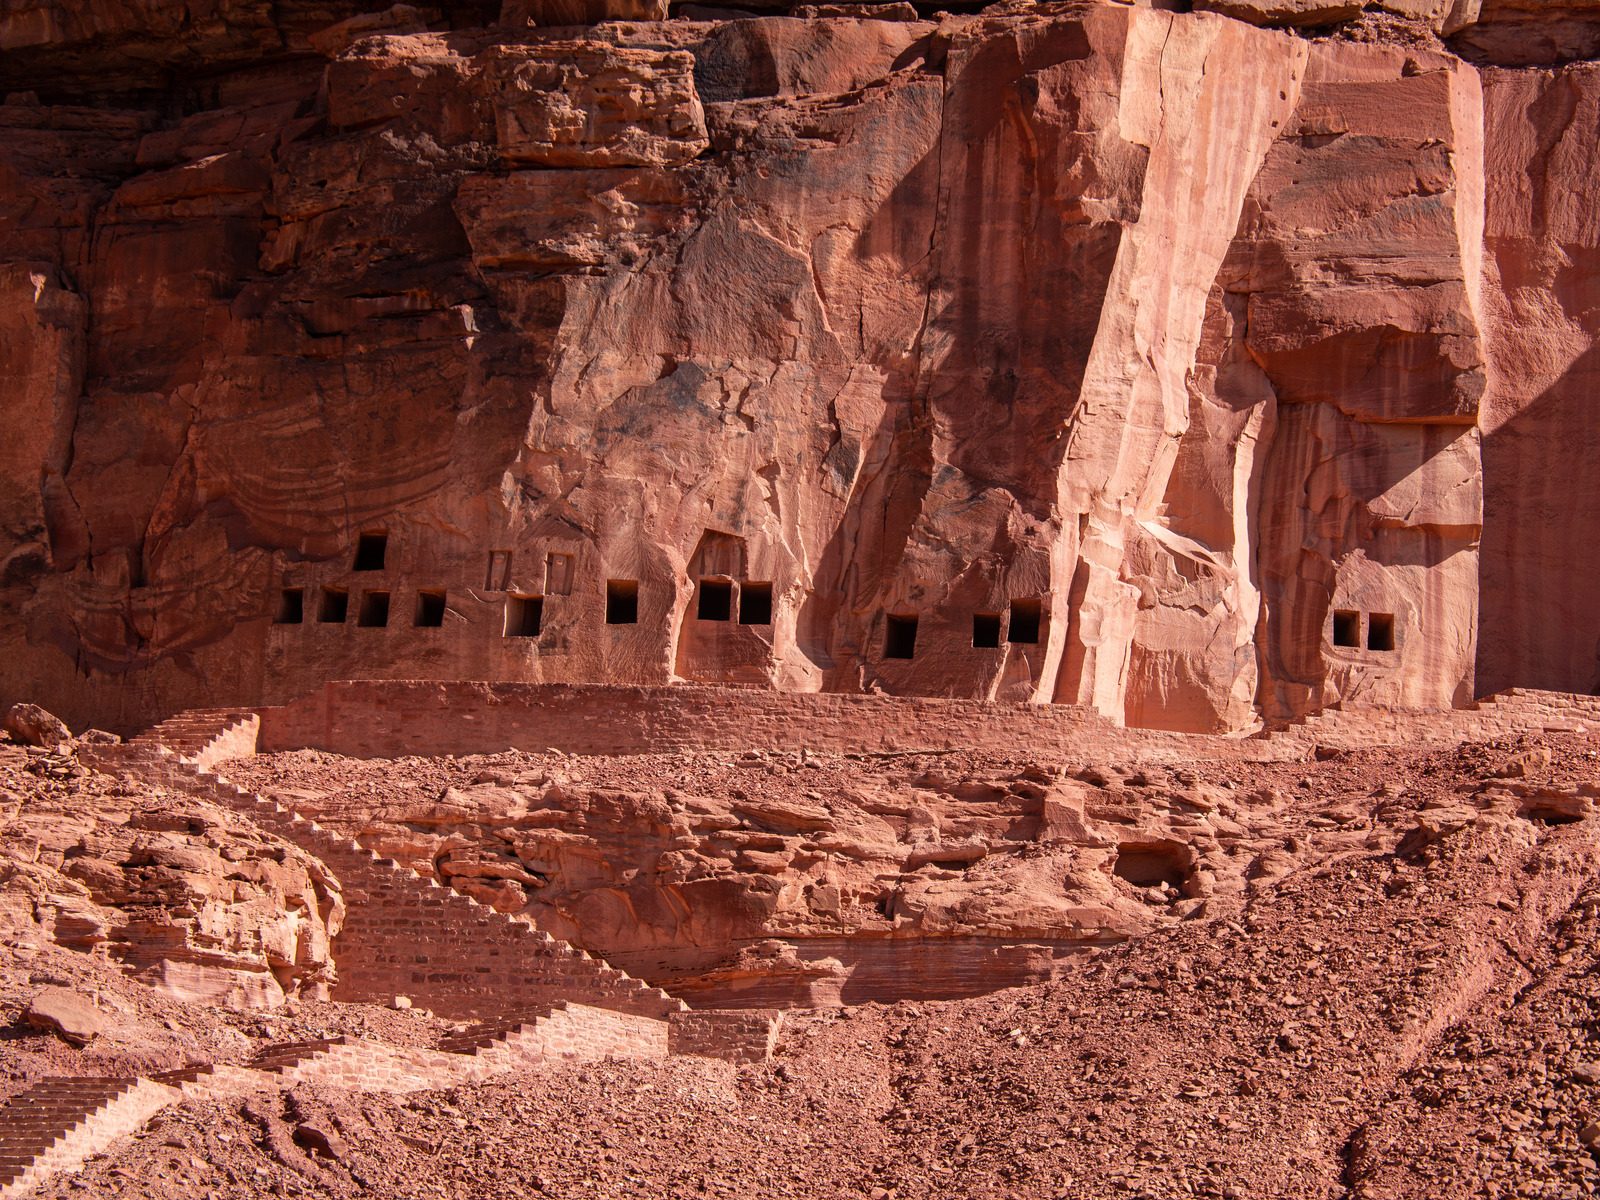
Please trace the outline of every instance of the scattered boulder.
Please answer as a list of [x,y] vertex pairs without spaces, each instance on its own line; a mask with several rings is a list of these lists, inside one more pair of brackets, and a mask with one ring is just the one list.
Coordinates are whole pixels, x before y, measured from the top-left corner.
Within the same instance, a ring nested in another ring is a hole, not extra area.
[[64,987],[47,987],[36,995],[22,1014],[22,1020],[27,1025],[56,1035],[69,1044],[80,1048],[86,1046],[106,1028],[109,1018],[89,1000]]
[[1492,777],[1497,778],[1524,778],[1549,768],[1551,761],[1551,751],[1546,747],[1534,747],[1512,757],[1495,770]]
[[71,741],[72,735],[66,724],[42,707],[29,703],[16,703],[8,709],[3,719],[3,727],[6,733],[22,744],[53,749]]
[[301,1123],[296,1126],[293,1135],[294,1142],[302,1148],[318,1155],[338,1161],[346,1156],[346,1146],[341,1136],[331,1128],[319,1124]]

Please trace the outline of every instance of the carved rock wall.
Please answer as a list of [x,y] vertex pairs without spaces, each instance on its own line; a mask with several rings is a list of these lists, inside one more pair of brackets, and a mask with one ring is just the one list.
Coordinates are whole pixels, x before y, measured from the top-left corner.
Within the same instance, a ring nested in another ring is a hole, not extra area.
[[[1440,707],[1470,699],[1479,682],[1574,687],[1543,603],[1575,590],[1553,558],[1586,535],[1582,503],[1535,537],[1529,459],[1582,444],[1532,412],[1525,359],[1549,352],[1538,315],[1559,313],[1579,342],[1593,322],[1551,269],[1505,289],[1522,240],[1562,255],[1582,240],[1532,214],[1581,173],[1530,167],[1555,136],[1576,164],[1594,139],[1557,112],[1591,68],[1490,69],[1422,45],[1297,36],[1225,17],[1090,2],[934,21],[857,19],[639,20],[546,28],[573,15],[508,3],[499,26],[480,7],[218,6],[215,42],[164,36],[167,8],[92,7],[64,25],[17,1],[0,9],[8,84],[43,89],[0,105],[0,383],[17,428],[4,454],[0,700],[35,697],[73,720],[128,727],[197,702],[282,702],[333,678],[394,677],[657,683],[684,680],[1082,704],[1132,724],[1216,733],[1343,703]],[[1462,39],[1522,22],[1517,7],[1397,4],[1388,16]],[[1479,564],[1482,535],[1519,548]]]

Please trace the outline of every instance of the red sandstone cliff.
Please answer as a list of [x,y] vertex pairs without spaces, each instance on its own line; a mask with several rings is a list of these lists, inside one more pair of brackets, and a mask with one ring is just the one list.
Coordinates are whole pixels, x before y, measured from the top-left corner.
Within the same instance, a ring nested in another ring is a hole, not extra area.
[[916,20],[904,4],[867,16],[798,17],[535,3],[379,7],[353,0],[55,5],[3,0],[0,20],[0,382],[11,432],[0,451],[1,700],[35,697],[75,719],[133,726],[194,701],[278,701],[340,676],[715,682],[1083,703],[1134,725],[1238,730],[1341,702],[1443,707],[1508,684],[1590,689],[1600,626],[1583,557],[1600,505],[1582,428],[1597,310],[1588,299],[1594,72],[1600,5],[1519,0],[1216,0],[1187,13],[1085,1]]

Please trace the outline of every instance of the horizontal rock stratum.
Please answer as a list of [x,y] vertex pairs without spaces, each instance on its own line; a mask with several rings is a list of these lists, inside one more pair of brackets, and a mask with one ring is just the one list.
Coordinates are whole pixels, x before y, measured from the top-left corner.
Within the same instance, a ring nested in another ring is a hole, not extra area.
[[1510,685],[1588,691],[1600,681],[1592,554],[1600,501],[1586,410],[1594,381],[1596,223],[1588,185],[1600,143],[1600,6],[1578,0],[1213,0],[1187,12],[1088,0],[953,15],[902,5],[812,7],[805,16],[572,0],[387,6],[359,1],[0,5],[0,388],[10,432],[0,452],[0,705],[35,700],[73,722],[127,729],[193,705],[278,703],[344,677],[740,685],[1081,704],[1132,726],[1232,732],[1342,704],[1443,709]]

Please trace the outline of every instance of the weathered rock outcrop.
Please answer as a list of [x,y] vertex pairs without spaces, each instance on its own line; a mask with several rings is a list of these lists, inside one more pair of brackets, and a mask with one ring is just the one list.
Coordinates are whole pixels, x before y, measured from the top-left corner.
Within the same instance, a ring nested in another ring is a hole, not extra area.
[[458,760],[348,760],[314,751],[232,761],[226,772],[417,871],[584,947],[698,1006],[831,1004],[971,994],[1053,978],[1082,953],[1194,918],[1224,919],[1285,875],[1356,850],[1396,842],[1405,831],[1371,823],[1353,802],[1301,807],[1267,768],[1262,781],[1219,786],[1186,769],[999,765],[956,754],[871,763],[850,757],[753,752],[734,758],[709,755],[608,760],[503,756]]
[[1338,704],[1457,705],[1486,685],[1590,686],[1566,627],[1586,584],[1564,548],[1587,543],[1599,504],[1580,460],[1564,475],[1535,464],[1583,457],[1582,418],[1559,411],[1596,321],[1582,297],[1582,230],[1559,221],[1599,146],[1580,109],[1591,66],[1526,67],[1586,55],[1600,7],[1507,0],[1218,0],[1193,14],[1088,0],[924,21],[850,16],[667,20],[654,5],[227,3],[177,30],[180,5],[95,3],[73,13],[17,0],[0,7],[1,84],[18,90],[0,110],[0,382],[16,432],[0,453],[1,701],[35,696],[73,721],[130,727],[192,703],[279,701],[341,676],[660,682],[679,680],[1080,703],[1136,725],[1233,731]]
[[286,995],[318,995],[332,979],[330,944],[344,917],[338,884],[321,863],[230,814],[188,798],[157,795],[84,770],[71,757],[22,752],[0,749],[0,939],[9,947],[46,942],[110,959],[153,987],[180,998],[244,1008],[268,1008],[282,1004]]

